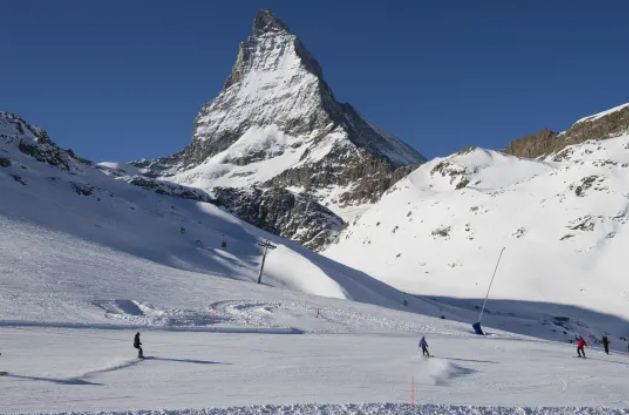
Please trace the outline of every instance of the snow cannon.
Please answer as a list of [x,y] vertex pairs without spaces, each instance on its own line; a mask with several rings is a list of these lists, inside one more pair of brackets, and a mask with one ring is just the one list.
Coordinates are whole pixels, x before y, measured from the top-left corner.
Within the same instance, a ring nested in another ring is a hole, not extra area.
[[480,322],[476,322],[472,324],[475,334],[480,335],[485,335],[485,334],[482,329],[481,324]]
[[479,314],[478,321],[472,324],[475,334],[480,335],[485,335],[482,329],[481,324],[482,319],[486,306],[492,285],[494,281],[499,264],[506,247],[503,247],[501,250],[489,284],[487,292],[484,299],[482,307]]

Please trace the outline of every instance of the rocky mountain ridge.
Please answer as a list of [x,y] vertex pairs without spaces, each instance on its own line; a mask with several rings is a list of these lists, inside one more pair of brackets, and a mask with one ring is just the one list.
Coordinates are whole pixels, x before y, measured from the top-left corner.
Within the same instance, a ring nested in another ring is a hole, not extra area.
[[[323,77],[321,66],[283,22],[266,9],[254,18],[251,37],[241,43],[234,66],[222,90],[216,98],[202,107],[195,119],[191,143],[175,155],[154,160],[141,160],[132,164],[146,177],[201,189],[212,195],[220,192],[223,206],[237,215],[246,211],[245,218],[252,223],[298,241],[317,250],[334,237],[347,218],[343,213],[343,207],[375,202],[383,192],[426,158],[405,143],[381,131],[365,120],[351,105],[338,102]],[[293,201],[308,199],[308,203],[297,203],[291,207],[292,214],[304,229],[294,229],[289,225],[281,226],[255,207],[268,203],[275,206],[283,206],[289,192]],[[321,217],[330,219],[327,225],[321,222]]]
[[629,131],[629,102],[594,115],[585,117],[577,121],[567,130],[563,132],[556,132],[546,128],[534,134],[525,136],[510,143],[505,152],[511,155],[530,158],[536,158],[559,152],[567,146],[582,143],[588,140],[601,140],[618,136]]

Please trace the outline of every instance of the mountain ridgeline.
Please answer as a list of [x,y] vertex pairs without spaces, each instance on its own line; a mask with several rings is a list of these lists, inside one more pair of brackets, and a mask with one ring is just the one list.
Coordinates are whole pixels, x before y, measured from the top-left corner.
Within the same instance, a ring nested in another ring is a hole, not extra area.
[[566,131],[559,133],[546,128],[532,135],[525,136],[510,143],[505,152],[512,155],[529,158],[536,158],[548,155],[559,151],[570,145],[582,143],[588,140],[599,140],[616,137],[621,135],[629,130],[629,104],[624,104],[601,113],[582,118],[576,122]]
[[[176,155],[152,160],[143,160],[133,163],[147,177],[204,189],[227,209],[254,224],[282,236],[294,239],[311,248],[319,249],[334,239],[347,219],[342,213],[345,207],[375,202],[385,190],[426,159],[407,144],[378,129],[363,118],[351,105],[338,102],[323,78],[321,66],[283,22],[265,9],[254,18],[251,37],[241,43],[234,66],[223,88],[215,99],[203,106],[195,118],[191,143]],[[274,206],[292,214],[278,224],[277,215],[259,206]]]

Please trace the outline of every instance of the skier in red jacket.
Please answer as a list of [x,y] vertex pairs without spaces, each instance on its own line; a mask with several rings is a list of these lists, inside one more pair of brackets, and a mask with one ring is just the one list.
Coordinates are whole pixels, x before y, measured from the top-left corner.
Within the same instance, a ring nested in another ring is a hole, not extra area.
[[579,336],[576,339],[577,345],[577,349],[578,357],[586,358],[584,347],[587,345],[583,337]]

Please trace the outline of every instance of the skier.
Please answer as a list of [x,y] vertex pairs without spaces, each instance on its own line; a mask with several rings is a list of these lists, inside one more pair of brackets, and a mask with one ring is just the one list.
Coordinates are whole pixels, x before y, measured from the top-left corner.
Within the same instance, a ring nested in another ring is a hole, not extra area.
[[577,344],[577,349],[578,357],[586,358],[584,347],[587,345],[583,337],[579,336],[576,338]]
[[134,338],[133,347],[137,349],[138,349],[138,358],[143,359],[144,359],[143,350],[141,346],[142,346],[142,344],[140,340],[140,333],[138,332],[137,331]]
[[607,336],[608,335],[604,335],[602,339],[602,341],[604,348],[606,354],[609,354],[609,346],[610,342]]
[[422,350],[422,355],[425,357],[430,357],[430,354],[428,350],[428,345],[424,335],[422,337],[419,342],[419,346]]

